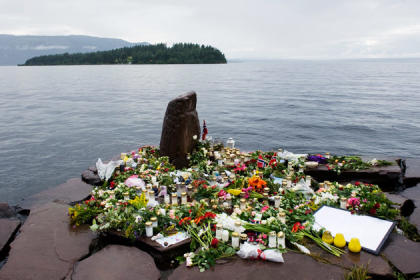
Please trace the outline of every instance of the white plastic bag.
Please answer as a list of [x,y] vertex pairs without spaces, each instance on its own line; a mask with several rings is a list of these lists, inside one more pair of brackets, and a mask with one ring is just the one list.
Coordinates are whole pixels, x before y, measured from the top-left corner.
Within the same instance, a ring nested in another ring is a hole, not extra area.
[[236,254],[240,257],[244,259],[260,259],[275,262],[284,262],[284,260],[282,256],[282,253],[276,249],[269,249],[262,251],[259,246],[260,245],[254,245],[247,242],[245,242],[241,247],[239,251],[238,250]]
[[98,160],[96,163],[96,169],[97,167],[99,177],[103,180],[108,180],[112,175],[116,167],[120,166],[120,164],[124,161],[120,160],[116,161],[111,161],[106,164],[103,163],[99,157]]

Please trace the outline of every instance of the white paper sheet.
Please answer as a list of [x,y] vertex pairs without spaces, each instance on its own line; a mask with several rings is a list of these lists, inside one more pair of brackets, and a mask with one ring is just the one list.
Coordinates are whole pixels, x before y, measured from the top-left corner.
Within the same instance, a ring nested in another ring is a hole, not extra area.
[[382,245],[382,241],[386,238],[388,233],[394,225],[393,222],[369,216],[352,214],[348,211],[327,206],[323,206],[314,214],[315,220],[313,228],[317,230],[324,228],[332,233],[333,237],[337,233],[342,233],[344,236],[346,241],[349,242],[351,238],[359,238],[362,247],[375,253],[379,253],[380,247]]

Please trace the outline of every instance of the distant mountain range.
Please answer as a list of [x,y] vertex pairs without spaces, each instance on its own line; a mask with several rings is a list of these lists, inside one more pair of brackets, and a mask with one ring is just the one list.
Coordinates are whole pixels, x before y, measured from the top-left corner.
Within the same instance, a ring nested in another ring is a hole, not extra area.
[[23,64],[28,59],[37,56],[68,53],[81,53],[110,50],[125,47],[131,47],[137,45],[150,45],[147,42],[133,43],[119,39],[94,37],[92,36],[77,35],[61,36],[37,36],[27,35],[23,36],[9,35],[4,35],[0,34],[0,65],[12,65]]

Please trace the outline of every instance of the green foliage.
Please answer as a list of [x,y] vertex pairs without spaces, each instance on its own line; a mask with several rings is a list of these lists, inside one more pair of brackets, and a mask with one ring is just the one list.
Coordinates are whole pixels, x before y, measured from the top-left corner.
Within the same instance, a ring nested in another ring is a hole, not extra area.
[[225,56],[218,49],[208,46],[189,43],[179,43],[167,48],[166,44],[146,45],[128,47],[107,51],[103,51],[88,53],[63,54],[39,56],[27,60],[24,65],[26,66],[39,65],[87,65],[110,64],[198,64],[223,63],[227,62]]
[[362,280],[369,279],[372,277],[368,276],[368,266],[360,265],[362,266],[354,266],[350,272],[345,276],[345,280]]
[[408,238],[416,242],[420,242],[420,235],[418,234],[416,226],[415,226],[408,221],[405,217],[401,217],[398,226],[404,233]]

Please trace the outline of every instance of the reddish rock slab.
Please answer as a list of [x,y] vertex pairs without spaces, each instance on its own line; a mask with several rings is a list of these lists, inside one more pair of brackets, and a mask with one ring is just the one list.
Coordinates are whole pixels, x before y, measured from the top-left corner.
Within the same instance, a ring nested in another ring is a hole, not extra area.
[[11,239],[18,229],[21,223],[19,220],[1,218],[0,221],[0,253],[2,252],[6,245],[8,245],[11,240]]
[[9,218],[17,216],[14,210],[14,209],[9,206],[8,203],[2,202],[0,202],[0,218]]
[[343,170],[339,175],[334,171],[329,169],[324,165],[320,165],[316,168],[308,169],[304,172],[308,175],[312,176],[315,180],[320,181],[325,181],[325,180],[341,182],[350,182],[359,181],[372,184],[377,184],[384,191],[394,191],[399,188],[401,179],[403,174],[401,169],[397,163],[390,166],[376,167],[364,170]]
[[420,183],[420,159],[418,158],[409,158],[405,160],[405,164],[406,168],[404,176],[404,184],[408,187],[413,186],[419,183]]
[[168,156],[177,169],[180,169],[188,165],[187,154],[192,152],[195,144],[193,137],[195,134],[199,140],[200,136],[200,125],[197,112],[196,110],[197,96],[195,92],[189,92],[179,96],[168,103],[167,109],[164,118],[160,143],[160,156]]
[[151,280],[160,278],[160,273],[155,265],[152,257],[146,253],[134,247],[130,247],[118,245],[108,245],[97,253],[77,263],[71,276],[71,280],[99,279],[103,280],[132,279],[146,279]]
[[105,244],[117,244],[130,246],[134,246],[149,253],[154,259],[156,264],[159,269],[164,270],[173,269],[176,264],[172,260],[176,257],[190,251],[190,244],[191,240],[189,238],[182,241],[178,243],[165,247],[154,241],[150,238],[143,236],[135,240],[131,240],[127,238],[122,234],[116,231],[113,231],[101,236],[101,238]]
[[399,270],[403,273],[407,275],[412,275],[420,272],[420,243],[412,241],[398,234],[394,233],[390,235],[390,237],[382,252],[385,257]]
[[313,244],[308,247],[313,255],[321,258],[331,264],[340,266],[346,268],[350,270],[354,265],[359,266],[363,265],[368,267],[368,271],[369,275],[373,276],[377,276],[385,278],[393,278],[393,271],[391,267],[385,259],[380,256],[378,256],[362,251],[359,253],[355,253],[349,252],[346,247],[346,253],[341,256],[342,257],[337,257],[329,253],[317,246],[318,245]]
[[197,267],[187,268],[184,263],[178,267],[169,277],[170,280],[191,280],[195,279],[206,280],[224,279],[235,280],[252,280],[256,279],[261,280],[286,279],[290,280],[297,279],[301,280],[308,279],[344,279],[345,270],[337,266],[322,263],[315,261],[312,257],[292,252],[283,253],[284,263],[277,263],[259,260],[243,260],[238,257],[234,257],[224,264],[219,264],[206,271],[201,273]]
[[69,203],[82,200],[88,197],[92,190],[92,186],[83,182],[82,182],[80,178],[73,178],[68,180],[68,181],[53,188],[48,189],[27,198],[20,204],[20,207],[24,209],[30,209],[34,207],[42,205],[49,202]]
[[81,177],[82,181],[83,181],[88,184],[98,186],[96,185],[101,185],[103,182],[97,173],[97,171],[92,171],[90,168],[82,172]]
[[25,223],[22,227],[20,233],[11,244],[11,248],[7,262],[0,271],[0,280],[18,279],[20,280],[55,279],[64,279],[72,269],[74,263],[89,253],[89,247],[95,236],[88,227],[81,227],[74,229],[69,225],[68,210],[68,206],[55,203],[48,203],[46,205],[33,209]]

